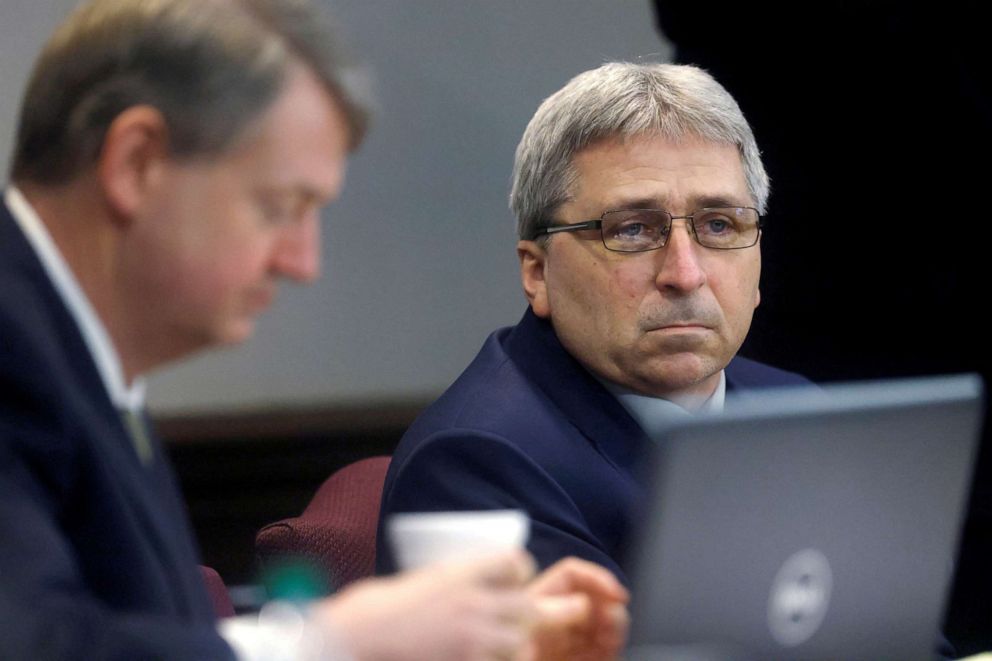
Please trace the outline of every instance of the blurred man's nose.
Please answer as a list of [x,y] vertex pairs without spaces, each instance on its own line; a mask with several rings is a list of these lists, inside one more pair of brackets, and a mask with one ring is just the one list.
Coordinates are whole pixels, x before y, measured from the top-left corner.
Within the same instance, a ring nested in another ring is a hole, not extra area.
[[321,256],[319,210],[310,212],[298,222],[287,225],[284,233],[275,247],[273,258],[273,270],[279,275],[304,284],[312,282],[319,276]]

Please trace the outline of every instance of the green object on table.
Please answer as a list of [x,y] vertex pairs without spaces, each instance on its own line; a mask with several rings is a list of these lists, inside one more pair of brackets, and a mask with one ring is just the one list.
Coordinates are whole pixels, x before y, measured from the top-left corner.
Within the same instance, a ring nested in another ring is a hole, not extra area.
[[298,558],[288,558],[269,565],[262,575],[261,581],[270,600],[280,600],[300,603],[315,600],[327,595],[330,591],[328,578],[325,572],[313,562]]

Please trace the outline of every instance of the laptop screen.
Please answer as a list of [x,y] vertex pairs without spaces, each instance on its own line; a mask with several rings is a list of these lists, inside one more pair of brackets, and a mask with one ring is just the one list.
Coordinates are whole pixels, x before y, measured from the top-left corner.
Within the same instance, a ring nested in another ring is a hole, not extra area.
[[982,384],[978,377],[967,375],[762,391],[730,402],[722,415],[697,419],[671,428],[658,437],[644,512],[625,568],[632,579],[630,658],[718,659],[933,658],[971,479],[981,419]]

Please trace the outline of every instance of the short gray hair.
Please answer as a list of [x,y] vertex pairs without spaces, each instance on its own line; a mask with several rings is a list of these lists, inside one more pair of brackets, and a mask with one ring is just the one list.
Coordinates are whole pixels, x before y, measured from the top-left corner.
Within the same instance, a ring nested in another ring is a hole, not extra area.
[[574,155],[594,143],[608,138],[626,138],[643,134],[659,134],[676,141],[692,136],[718,143],[735,145],[740,152],[747,186],[760,213],[765,213],[769,183],[752,131],[732,96],[708,73],[694,66],[655,63],[645,64],[614,62],[580,74],[542,103],[529,123],[517,148],[512,178],[510,206],[516,216],[519,239],[534,239],[538,230],[548,225],[554,210],[572,196],[577,177],[573,165]]
[[236,141],[248,124],[266,109],[279,93],[290,63],[297,60],[312,70],[339,104],[347,120],[352,150],[362,141],[368,122],[368,108],[361,89],[355,89],[355,67],[342,55],[328,21],[309,0],[93,0],[79,7],[51,37],[35,66],[23,103],[10,178],[44,184],[64,184],[96,161],[110,124],[126,108],[148,104],[161,112],[168,127],[171,153],[176,157],[219,154]]

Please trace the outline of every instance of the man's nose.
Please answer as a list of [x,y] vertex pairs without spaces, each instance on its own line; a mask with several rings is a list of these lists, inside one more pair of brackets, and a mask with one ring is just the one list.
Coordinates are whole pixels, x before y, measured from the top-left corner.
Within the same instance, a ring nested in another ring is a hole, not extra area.
[[[705,250],[691,235],[688,219],[673,219],[668,238],[664,247],[657,251],[658,269],[656,283],[659,289],[688,293],[700,288],[706,281],[706,273],[700,262],[701,251]],[[679,228],[676,223],[681,223],[683,227]]]
[[319,276],[321,256],[319,211],[311,211],[298,221],[287,225],[275,248],[273,259],[273,269],[275,273],[300,283],[311,283]]

